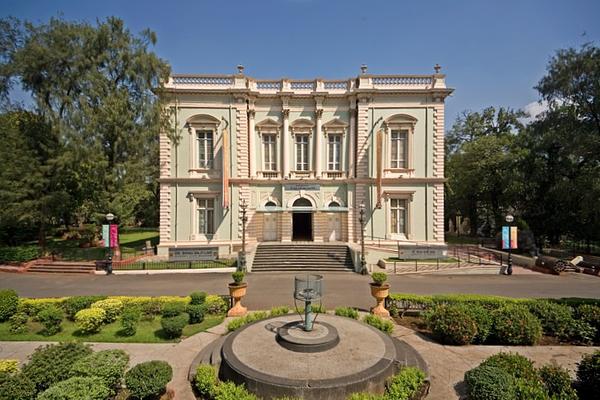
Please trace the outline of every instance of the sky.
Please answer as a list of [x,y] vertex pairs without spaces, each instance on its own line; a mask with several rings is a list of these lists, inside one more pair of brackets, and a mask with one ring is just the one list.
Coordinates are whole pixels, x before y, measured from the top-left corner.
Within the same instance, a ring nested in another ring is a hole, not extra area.
[[150,0],[54,1],[0,0],[0,17],[12,16],[40,24],[52,17],[91,22],[111,16],[121,17],[132,32],[137,33],[148,27],[157,33],[158,41],[153,50],[170,64],[174,73],[233,74],[237,64],[245,65],[245,74],[258,78],[349,78],[359,74],[361,64],[367,64],[369,74],[430,74],[436,62],[440,64],[449,86],[456,90],[446,102],[446,128],[450,127],[458,114],[465,110],[477,111],[489,106],[519,108],[536,111],[542,108],[537,103],[539,97],[534,87],[545,73],[548,62],[558,49],[579,46],[588,41],[600,46],[600,1],[596,0],[512,0],[480,1],[332,0],[282,0],[156,1]]

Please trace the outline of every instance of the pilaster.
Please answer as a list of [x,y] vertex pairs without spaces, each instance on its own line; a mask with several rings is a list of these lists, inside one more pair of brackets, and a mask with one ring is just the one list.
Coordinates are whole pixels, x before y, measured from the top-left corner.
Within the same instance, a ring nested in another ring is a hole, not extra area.
[[248,113],[248,122],[249,126],[248,141],[248,152],[249,174],[250,178],[256,178],[256,166],[257,162],[255,140],[256,142],[255,123],[255,111],[251,103]]
[[[444,178],[444,113],[444,104],[443,100],[439,100],[434,106],[434,132],[433,146],[434,150],[433,165],[433,176],[437,178]],[[434,186],[433,201],[434,227],[433,232],[434,241],[444,242],[444,184],[437,184]]]
[[368,113],[370,105],[369,97],[360,97],[358,102],[357,121],[357,149],[356,172],[357,178],[369,178],[369,130],[368,121],[369,123]]
[[[282,173],[283,178],[285,179],[289,178],[290,174],[289,157],[289,145],[290,140],[289,125],[289,108],[282,108],[283,123],[282,144],[283,148],[281,152],[281,157],[282,161],[281,163],[283,168]],[[287,107],[287,104],[284,105]]]
[[[160,242],[167,242],[171,240],[171,188],[169,184],[161,183],[159,191],[159,214],[160,228],[159,230]],[[161,131],[159,138],[159,151],[160,173],[160,178],[167,178],[171,177],[171,155],[172,149],[171,142],[166,133],[167,132]]]
[[322,119],[323,109],[319,108],[315,110],[316,122],[315,147],[315,175],[318,180],[322,177],[322,140],[323,142],[322,133]]
[[249,168],[248,161],[249,163],[248,142],[248,113],[246,101],[244,97],[238,97],[236,100],[236,140],[237,150],[236,154],[237,176],[246,178],[248,175]]
[[348,149],[348,177],[350,178],[355,177],[356,153],[355,147],[356,145],[356,98],[351,97],[349,105],[350,123],[349,135],[348,138],[349,142]]

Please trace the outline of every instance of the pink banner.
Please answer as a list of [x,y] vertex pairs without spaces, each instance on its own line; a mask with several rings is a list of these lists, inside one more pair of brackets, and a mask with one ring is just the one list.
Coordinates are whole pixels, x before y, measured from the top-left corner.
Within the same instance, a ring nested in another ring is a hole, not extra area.
[[111,224],[110,227],[110,247],[118,247],[118,225],[114,224]]

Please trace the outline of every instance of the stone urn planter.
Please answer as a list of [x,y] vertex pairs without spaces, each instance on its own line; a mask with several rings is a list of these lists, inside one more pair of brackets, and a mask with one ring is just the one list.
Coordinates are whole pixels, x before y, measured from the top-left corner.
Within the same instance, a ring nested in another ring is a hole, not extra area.
[[244,272],[240,271],[235,271],[232,275],[234,282],[228,284],[229,291],[231,296],[233,300],[233,304],[232,308],[228,311],[227,316],[230,317],[237,317],[244,316],[247,312],[247,308],[241,304],[241,300],[246,294],[248,284],[245,282],[243,282]]
[[370,283],[371,291],[372,296],[376,299],[376,306],[371,309],[371,313],[378,316],[383,317],[389,317],[390,315],[389,311],[384,307],[384,301],[387,296],[388,298],[390,285],[386,281],[388,276],[384,273],[377,272],[372,274],[373,282]]

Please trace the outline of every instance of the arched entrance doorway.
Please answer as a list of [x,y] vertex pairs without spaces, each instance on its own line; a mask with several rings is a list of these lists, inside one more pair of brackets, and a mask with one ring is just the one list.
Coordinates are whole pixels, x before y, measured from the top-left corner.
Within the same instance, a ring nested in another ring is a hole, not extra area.
[[313,241],[313,228],[312,224],[313,216],[310,210],[312,208],[312,204],[307,198],[299,197],[292,205],[293,209],[292,218],[292,240],[297,241]]

